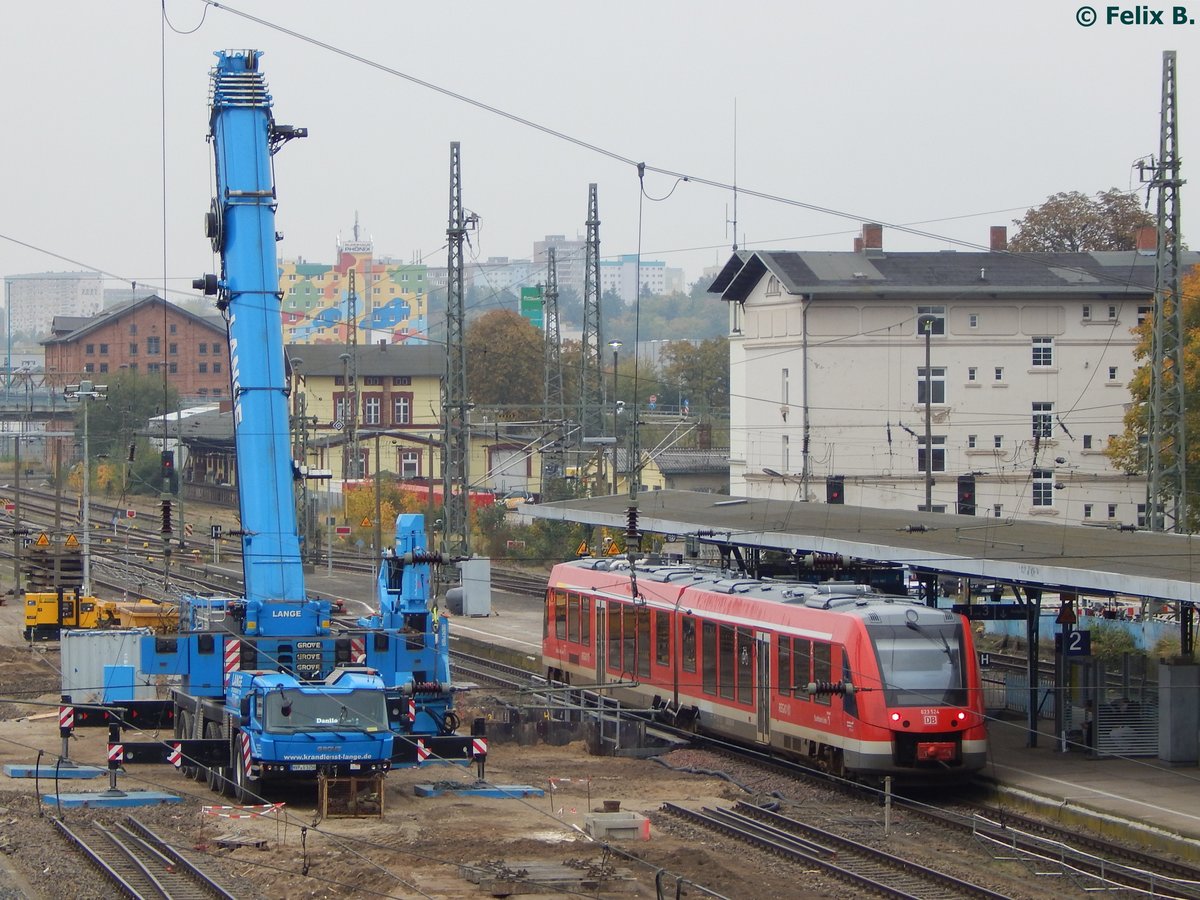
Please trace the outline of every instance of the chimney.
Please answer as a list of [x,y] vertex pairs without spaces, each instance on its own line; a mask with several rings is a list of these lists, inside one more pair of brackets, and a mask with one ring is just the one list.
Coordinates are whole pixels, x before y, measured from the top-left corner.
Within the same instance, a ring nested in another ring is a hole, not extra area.
[[1157,231],[1155,226],[1149,225],[1145,225],[1139,227],[1135,233],[1135,242],[1136,250],[1139,255],[1146,255],[1153,256],[1157,254]]
[[1007,250],[1007,227],[1003,225],[990,226],[990,251],[995,252],[1003,252]]
[[883,232],[882,224],[872,223],[864,223],[862,227],[862,238],[863,248],[868,251],[875,250],[882,250]]
[[853,252],[857,253],[861,253],[863,250],[863,238],[860,236],[855,236],[853,240]]

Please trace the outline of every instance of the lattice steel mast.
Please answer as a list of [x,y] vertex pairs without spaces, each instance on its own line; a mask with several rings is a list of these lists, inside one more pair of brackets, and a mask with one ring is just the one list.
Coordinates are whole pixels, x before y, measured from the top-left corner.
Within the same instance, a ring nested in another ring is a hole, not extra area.
[[442,542],[443,552],[453,555],[469,554],[468,496],[469,492],[468,469],[469,442],[465,340],[464,277],[463,247],[469,223],[462,205],[460,147],[459,141],[450,144],[450,196],[449,201],[446,359],[447,364],[444,388],[443,415],[444,428],[443,471],[444,524]]
[[542,293],[544,329],[544,388],[543,419],[557,432],[558,437],[553,443],[553,448],[542,451],[541,480],[543,491],[548,479],[563,477],[563,445],[567,434],[565,397],[561,355],[561,339],[558,302],[559,295],[556,256],[556,248],[550,247],[547,251],[547,282]]
[[584,288],[580,392],[581,437],[598,436],[603,433],[603,380],[601,323],[600,319],[599,228],[597,184],[592,182],[589,186],[588,215],[586,223]]
[[1184,347],[1186,340],[1180,281],[1181,249],[1179,188],[1185,183],[1179,176],[1176,51],[1164,51],[1159,156],[1151,165],[1150,185],[1157,188],[1157,246],[1151,356],[1151,381],[1147,430],[1148,457],[1147,522],[1152,531],[1166,531],[1166,511],[1169,506],[1175,532],[1187,532],[1186,428],[1184,366]]

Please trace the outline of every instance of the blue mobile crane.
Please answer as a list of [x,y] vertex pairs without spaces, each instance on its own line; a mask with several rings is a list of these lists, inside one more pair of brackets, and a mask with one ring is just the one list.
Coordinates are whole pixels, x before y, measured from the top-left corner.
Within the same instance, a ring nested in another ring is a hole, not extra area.
[[[385,552],[380,577],[380,613],[345,629],[332,620],[329,600],[307,596],[297,526],[294,484],[302,469],[291,457],[286,378],[277,269],[272,157],[287,141],[307,136],[307,129],[275,124],[258,51],[218,51],[211,86],[210,138],[214,149],[217,194],[206,217],[206,231],[221,259],[221,274],[201,277],[193,285],[213,297],[227,320],[241,527],[234,534],[242,541],[244,597],[183,596],[178,635],[143,637],[140,666],[144,673],[179,678],[168,701],[128,701],[103,710],[75,709],[75,725],[109,725],[111,767],[116,727],[173,728],[172,741],[120,744],[119,762],[171,762],[239,802],[261,794],[264,782],[287,779],[380,776],[392,766],[439,762],[482,763],[487,751],[480,719],[469,736],[458,735],[451,695],[446,627],[430,603],[430,567],[446,560],[426,549],[422,516],[399,517],[396,549]],[[163,533],[170,534],[170,501],[164,503]]]

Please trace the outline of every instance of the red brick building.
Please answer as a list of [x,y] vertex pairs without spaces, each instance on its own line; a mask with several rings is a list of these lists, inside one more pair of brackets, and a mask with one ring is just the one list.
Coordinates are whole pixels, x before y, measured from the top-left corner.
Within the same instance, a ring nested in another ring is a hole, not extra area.
[[227,333],[222,319],[197,316],[152,294],[111,309],[89,318],[55,317],[50,338],[42,342],[45,349],[45,369],[47,381],[57,386],[84,378],[100,382],[125,370],[159,376],[166,369],[169,383],[177,389],[182,400],[229,400],[230,382]]

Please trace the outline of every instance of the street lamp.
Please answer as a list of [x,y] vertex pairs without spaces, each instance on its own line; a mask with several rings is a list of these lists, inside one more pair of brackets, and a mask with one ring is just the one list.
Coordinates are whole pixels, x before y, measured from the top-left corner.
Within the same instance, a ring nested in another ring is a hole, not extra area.
[[612,340],[608,343],[613,353],[613,416],[614,434],[613,457],[613,495],[617,494],[619,485],[618,459],[619,453],[618,447],[619,443],[618,436],[618,415],[620,408],[620,402],[617,398],[617,387],[619,350],[623,344],[620,340]]
[[106,398],[108,385],[95,385],[89,380],[84,380],[77,384],[67,384],[64,390],[64,399],[69,402],[81,402],[83,410],[83,494],[82,498],[83,520],[83,544],[82,548],[83,568],[81,591],[82,596],[91,596],[90,575],[90,464],[88,418],[89,400]]
[[933,449],[931,431],[931,335],[937,317],[926,314],[918,317],[918,330],[924,334],[925,348],[924,412],[925,420],[925,464],[924,468],[925,480],[925,512],[932,512],[932,489],[933,485],[932,468]]

